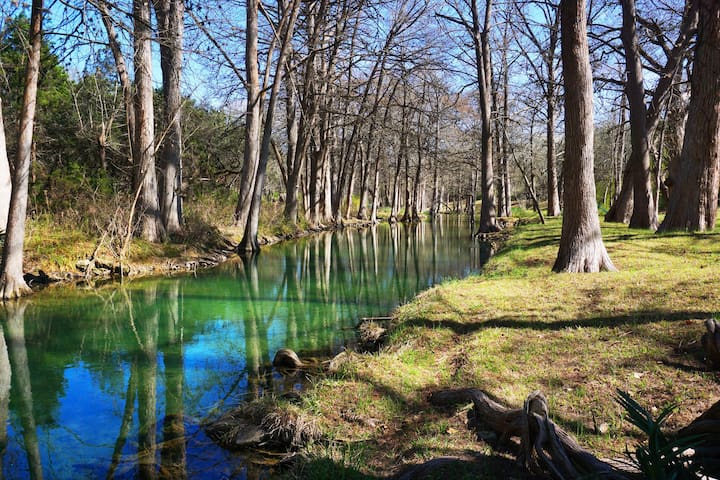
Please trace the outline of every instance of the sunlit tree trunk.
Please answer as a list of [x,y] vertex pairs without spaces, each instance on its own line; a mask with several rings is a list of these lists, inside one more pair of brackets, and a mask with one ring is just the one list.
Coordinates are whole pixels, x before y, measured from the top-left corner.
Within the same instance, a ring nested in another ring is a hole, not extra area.
[[184,0],[153,0],[158,23],[163,87],[165,129],[162,145],[160,150],[161,156],[162,177],[160,202],[163,225],[168,236],[182,232],[183,210],[181,191],[182,181],[182,97],[180,88],[183,60],[184,8]]
[[290,42],[292,38],[300,4],[299,0],[292,0],[287,11],[283,13],[280,27],[283,37],[279,56],[266,113],[259,159],[251,201],[251,206],[243,237],[239,246],[240,251],[251,252],[259,251],[260,247],[258,240],[258,231],[262,193],[264,187],[267,165],[270,157],[274,115],[279,95],[282,78],[282,73],[285,69],[285,63],[290,51]]
[[296,106],[297,98],[297,89],[295,85],[295,80],[290,76],[294,74],[286,69],[285,76],[290,80],[286,82],[286,87],[288,95],[286,106],[287,132],[287,140],[288,142],[286,164],[287,162],[287,173],[286,196],[284,211],[284,215],[285,219],[293,224],[297,222],[298,214],[298,190],[300,174],[304,161],[304,155],[297,155],[297,150],[300,121]]
[[0,267],[0,299],[16,298],[31,292],[23,277],[23,263],[25,224],[27,209],[30,170],[36,107],[37,89],[40,65],[43,4],[42,0],[33,0],[30,26],[28,60],[25,76],[24,92],[20,117],[16,159],[12,176],[12,190],[10,200],[7,230]]
[[625,52],[626,68],[627,77],[625,91],[629,103],[632,153],[630,161],[632,172],[634,197],[633,206],[633,211],[630,221],[630,227],[637,228],[653,229],[657,228],[657,219],[655,212],[650,173],[650,142],[646,121],[645,91],[642,67],[636,29],[636,9],[634,0],[622,0],[623,22],[621,37]]
[[557,272],[595,272],[615,269],[603,244],[597,211],[595,183],[593,168],[593,116],[593,94],[586,24],[586,0],[561,0],[561,45],[565,84],[565,134],[564,191],[565,205],[559,251],[553,269]]
[[489,40],[492,0],[486,0],[484,25],[481,31],[477,4],[477,0],[471,0],[473,36],[474,42],[476,71],[479,88],[482,123],[481,142],[481,193],[482,201],[478,234],[499,231],[496,221],[496,212],[494,186],[493,161],[492,150],[493,146],[491,113],[491,95],[492,81],[490,72],[491,64]]
[[150,22],[150,0],[133,0],[134,46],[134,63],[136,94],[135,108],[137,155],[137,163],[140,194],[139,199],[140,233],[141,237],[150,242],[158,242],[163,240],[165,235],[160,210],[156,169],[154,137],[154,117],[152,71],[152,32]]
[[7,224],[12,187],[12,184],[8,158],[7,154],[2,106],[2,100],[0,97],[0,232],[5,232]]
[[700,231],[711,230],[715,227],[718,203],[718,190],[720,178],[720,3],[715,0],[695,0],[700,10],[699,14],[698,37],[695,49],[694,63],[691,84],[691,96],[682,151],[677,160],[680,164],[671,170],[677,176],[669,178],[670,196],[666,217],[660,227],[659,231],[679,230]]
[[235,226],[244,230],[246,226],[251,206],[256,174],[260,151],[261,108],[260,101],[260,81],[258,59],[258,0],[248,0],[246,8],[246,30],[245,53],[247,101],[247,111],[245,117],[245,139],[243,165],[238,200],[234,216],[234,222]]

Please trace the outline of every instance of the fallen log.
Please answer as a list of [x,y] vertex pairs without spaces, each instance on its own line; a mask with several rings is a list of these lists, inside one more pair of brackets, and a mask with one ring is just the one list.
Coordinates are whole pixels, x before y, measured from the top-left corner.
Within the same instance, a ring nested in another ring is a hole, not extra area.
[[495,401],[480,389],[468,388],[434,392],[429,399],[431,404],[438,406],[447,406],[472,402],[474,407],[470,414],[475,431],[481,431],[481,426],[489,427],[497,433],[501,441],[514,437],[520,437],[520,460],[532,473],[560,480],[569,480],[589,475],[609,479],[632,479],[632,474],[617,468],[599,459],[579,445],[576,441],[549,418],[547,400],[541,392],[533,392],[528,396],[522,408],[509,408]]

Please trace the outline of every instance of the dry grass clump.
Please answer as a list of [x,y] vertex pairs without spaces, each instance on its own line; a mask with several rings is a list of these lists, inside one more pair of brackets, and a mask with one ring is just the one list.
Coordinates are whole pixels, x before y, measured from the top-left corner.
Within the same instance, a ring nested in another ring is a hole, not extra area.
[[264,398],[244,404],[226,413],[205,427],[208,436],[225,448],[236,449],[258,446],[269,446],[281,448],[288,450],[294,450],[320,438],[321,433],[314,419],[307,413],[295,405],[269,397]]

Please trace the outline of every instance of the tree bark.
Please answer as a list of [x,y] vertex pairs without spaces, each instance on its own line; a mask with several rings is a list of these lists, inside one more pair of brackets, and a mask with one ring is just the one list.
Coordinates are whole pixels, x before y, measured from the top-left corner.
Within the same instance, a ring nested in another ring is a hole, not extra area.
[[[693,38],[693,34],[698,22],[698,4],[693,0],[685,10],[679,33],[677,38],[667,55],[667,60],[661,71],[661,75],[653,94],[646,112],[646,139],[652,139],[659,120],[661,107],[673,84],[673,79],[676,75],[682,60]],[[627,164],[623,173],[621,189],[619,195],[616,191],[615,200],[605,218],[608,221],[628,223],[634,211],[634,179],[633,167],[634,163],[631,159]]]
[[496,222],[496,209],[495,205],[492,145],[491,95],[492,81],[490,71],[491,63],[489,41],[492,0],[485,0],[485,12],[484,25],[481,32],[476,0],[471,0],[473,23],[473,32],[475,52],[475,59],[479,89],[482,122],[481,143],[481,195],[482,199],[480,221],[478,233],[488,233],[500,230]]
[[12,179],[12,188],[7,226],[7,230],[0,269],[0,299],[16,298],[31,292],[23,277],[23,263],[25,224],[27,208],[33,136],[42,41],[42,22],[43,0],[33,0],[30,25],[28,61],[26,69],[23,100],[20,118],[17,151]]
[[626,70],[627,78],[625,86],[625,93],[628,99],[630,114],[630,122],[632,151],[630,160],[633,180],[633,211],[630,220],[630,228],[656,229],[657,225],[650,172],[650,141],[646,120],[645,91],[642,66],[636,29],[636,13],[635,0],[621,0],[623,15],[623,21],[621,37],[625,52]]
[[561,213],[558,186],[555,137],[555,132],[557,97],[557,82],[555,73],[556,50],[559,34],[559,14],[557,7],[553,7],[555,16],[555,21],[550,30],[548,50],[545,58],[548,74],[546,95],[547,117],[546,129],[547,157],[547,185],[548,205],[547,212],[548,216],[557,216]]
[[142,238],[150,242],[159,242],[163,240],[165,235],[160,210],[156,169],[154,137],[154,117],[152,71],[152,33],[150,21],[150,0],[133,0],[134,46],[134,63],[136,94],[135,100],[137,157],[138,174],[140,193],[139,199],[140,231]]
[[296,106],[297,96],[297,90],[294,79],[289,76],[293,74],[287,69],[284,75],[291,80],[287,82],[287,87],[288,96],[286,106],[287,130],[287,139],[288,143],[286,164],[287,162],[287,172],[286,195],[284,211],[284,218],[293,224],[297,223],[298,213],[298,189],[300,174],[304,161],[304,155],[296,155],[297,150],[300,120],[298,115]]
[[9,211],[9,207],[12,189],[12,183],[6,145],[4,123],[4,119],[2,109],[2,100],[0,97],[0,232],[5,232],[7,225]]
[[473,408],[468,415],[470,425],[477,430],[488,427],[504,439],[520,437],[520,458],[527,469],[534,474],[549,478],[562,479],[582,478],[588,474],[609,479],[627,479],[623,472],[602,461],[580,446],[577,441],[563,430],[550,419],[547,401],[541,392],[533,392],[528,396],[522,408],[513,409],[496,402],[481,390],[474,388],[434,391],[430,398],[430,403],[437,406],[449,406],[472,402]]
[[586,22],[586,0],[560,0],[562,59],[565,83],[565,138],[564,187],[565,207],[559,251],[553,268],[554,272],[597,272],[601,270],[615,270],[603,243],[597,211],[595,183],[593,169],[593,100],[592,77],[590,66]]
[[163,225],[167,234],[172,235],[182,233],[183,209],[181,192],[182,182],[182,97],[180,88],[183,58],[184,10],[184,0],[153,0],[158,21],[163,89],[165,129],[161,149],[162,183],[160,204],[161,208]]
[[670,197],[666,216],[658,231],[682,230],[695,231],[712,230],[715,225],[718,202],[718,187],[720,175],[720,4],[715,0],[695,0],[699,7],[698,37],[695,49],[694,63],[691,84],[692,91],[682,152],[676,161],[680,164],[670,170],[677,175],[669,177]]
[[247,108],[245,119],[245,140],[243,166],[239,189],[238,201],[234,216],[234,223],[236,227],[245,229],[250,211],[257,167],[259,162],[261,117],[259,68],[258,61],[258,0],[248,0],[246,8],[246,37],[245,56],[246,74]]
[[[251,252],[259,251],[260,247],[258,240],[258,230],[261,204],[267,166],[271,151],[271,144],[274,116],[282,79],[282,73],[285,69],[285,62],[290,50],[290,45],[300,5],[299,0],[293,0],[288,12],[284,12],[279,29],[283,35],[281,48],[276,69],[265,118],[260,154],[248,220],[246,224],[243,238],[239,246],[240,251]],[[268,58],[268,62],[272,59]]]

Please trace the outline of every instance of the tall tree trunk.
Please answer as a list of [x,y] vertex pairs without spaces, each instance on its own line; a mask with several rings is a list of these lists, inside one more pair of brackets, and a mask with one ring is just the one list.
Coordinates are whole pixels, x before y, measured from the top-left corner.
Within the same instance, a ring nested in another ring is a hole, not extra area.
[[298,213],[298,189],[300,174],[304,160],[304,155],[296,155],[297,150],[299,130],[299,117],[297,113],[296,103],[297,99],[297,91],[294,79],[289,77],[293,73],[287,69],[285,73],[286,78],[288,78],[287,87],[288,96],[286,105],[287,133],[288,146],[287,151],[287,174],[286,195],[284,211],[284,218],[293,224],[297,223]]
[[625,91],[630,109],[630,119],[632,152],[630,161],[632,165],[634,198],[633,205],[633,211],[630,221],[630,228],[656,229],[657,227],[650,172],[650,141],[646,121],[645,91],[642,66],[636,30],[636,9],[634,0],[621,0],[623,15],[623,23],[621,37],[625,52],[627,80],[625,86]]
[[152,71],[152,34],[150,20],[150,0],[133,0],[134,46],[134,64],[136,91],[135,114],[136,114],[137,160],[140,193],[139,200],[139,209],[141,234],[142,238],[150,242],[158,242],[164,239],[164,230],[160,210],[156,169],[154,137],[154,117]]
[[586,22],[586,0],[561,0],[560,6],[561,22],[561,45],[565,84],[565,134],[564,191],[565,205],[559,251],[553,268],[554,272],[597,272],[601,270],[615,270],[603,243],[597,211],[595,183],[593,168],[593,100],[592,77],[590,66]]
[[[670,50],[666,51],[667,60],[660,73],[660,78],[647,108],[645,124],[646,131],[645,135],[647,139],[652,139],[659,120],[661,107],[673,84],[673,80],[679,68],[686,51],[693,38],[693,33],[698,21],[698,6],[696,1],[692,1],[685,10],[678,37]],[[628,222],[634,210],[634,195],[635,163],[631,159],[627,164],[623,173],[622,187],[613,204],[605,217],[606,221]]]
[[547,212],[548,216],[556,216],[560,214],[560,203],[558,187],[555,136],[556,110],[557,102],[557,85],[555,68],[556,54],[555,55],[559,34],[559,13],[554,6],[555,21],[550,31],[548,52],[545,56],[546,67],[548,71],[546,98],[547,113],[546,134],[547,152],[547,182],[548,205]]
[[243,166],[239,189],[239,194],[234,216],[234,225],[244,231],[247,224],[249,213],[251,206],[260,150],[260,132],[262,117],[260,99],[261,95],[260,88],[258,56],[258,0],[248,0],[246,8],[246,35],[245,56],[246,74],[247,108],[245,119],[245,140]]
[[480,219],[478,233],[486,233],[499,231],[496,221],[496,212],[494,190],[493,157],[492,153],[493,139],[492,141],[491,96],[492,80],[490,72],[491,63],[489,41],[492,0],[485,0],[485,11],[484,26],[481,31],[477,4],[477,0],[471,0],[476,70],[479,89],[482,122],[481,145],[481,195],[482,199]]
[[182,71],[184,22],[184,0],[153,0],[158,22],[164,104],[164,116],[166,128],[161,148],[162,168],[161,208],[163,225],[168,235],[178,234],[182,231],[183,209],[181,192],[182,182],[182,99],[180,87]]
[[26,69],[23,100],[20,118],[17,151],[12,179],[12,186],[6,235],[0,267],[0,299],[16,298],[31,292],[23,277],[24,238],[29,186],[29,181],[37,92],[40,64],[43,4],[42,0],[33,0],[30,25],[28,61]]
[[9,207],[12,189],[12,182],[7,153],[2,105],[2,100],[0,97],[0,232],[5,232],[7,225],[9,211]]
[[691,84],[691,96],[682,153],[678,158],[679,165],[673,169],[667,183],[670,188],[670,197],[666,216],[658,231],[681,230],[697,231],[712,230],[715,225],[718,203],[718,190],[720,175],[720,4],[715,0],[695,0],[699,6],[698,38],[695,49],[694,63]]
[[[265,122],[258,165],[253,192],[251,206],[243,237],[239,246],[239,251],[252,252],[259,251],[260,247],[258,240],[258,231],[262,193],[264,186],[267,166],[271,151],[271,144],[274,116],[282,79],[282,73],[285,69],[285,63],[290,50],[290,43],[294,30],[294,26],[299,10],[300,0],[293,0],[289,10],[283,14],[279,30],[283,32],[282,45],[278,59],[265,118]],[[257,56],[254,62],[257,63]],[[272,58],[268,58],[269,63]]]

